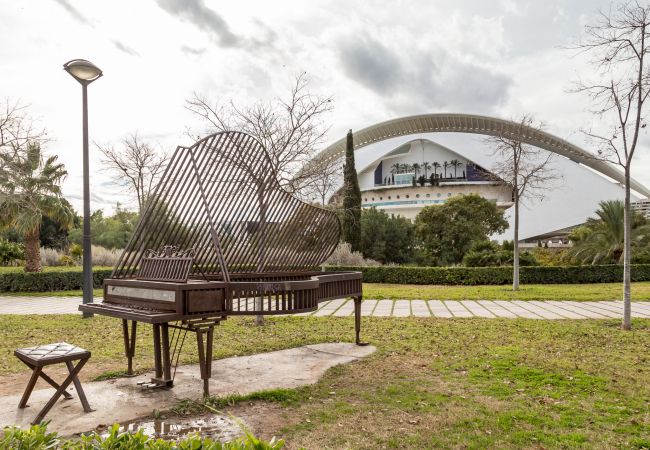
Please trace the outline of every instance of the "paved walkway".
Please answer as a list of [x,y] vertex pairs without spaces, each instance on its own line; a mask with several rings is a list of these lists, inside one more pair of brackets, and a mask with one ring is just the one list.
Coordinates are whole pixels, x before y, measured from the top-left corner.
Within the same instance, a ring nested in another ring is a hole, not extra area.
[[[363,316],[386,317],[423,317],[458,318],[474,317],[497,318],[566,319],[597,319],[618,318],[622,317],[622,301],[594,301],[586,302],[564,301],[512,301],[470,300],[456,301],[444,300],[363,300],[362,309]],[[63,314],[78,313],[77,307],[81,302],[81,297],[18,297],[0,296],[0,314]],[[353,315],[353,300],[340,299],[321,303],[317,311],[298,315],[319,317],[328,316],[342,317]],[[650,318],[650,302],[632,302],[632,313],[634,317]]]

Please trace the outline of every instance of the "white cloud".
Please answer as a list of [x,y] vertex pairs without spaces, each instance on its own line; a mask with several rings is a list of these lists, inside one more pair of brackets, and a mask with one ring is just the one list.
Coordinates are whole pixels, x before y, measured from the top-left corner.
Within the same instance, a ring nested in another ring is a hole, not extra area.
[[[558,48],[579,34],[597,7],[609,4],[607,0],[530,0],[494,2],[459,0],[454,2],[400,1],[345,2],[340,0],[270,2],[262,0],[228,3],[194,0],[188,3],[166,0],[151,2],[54,0],[49,2],[3,2],[0,6],[0,40],[11,45],[0,46],[2,96],[30,102],[33,114],[49,129],[55,140],[49,147],[67,165],[70,175],[63,188],[79,210],[81,187],[81,105],[79,85],[62,70],[62,63],[79,57],[91,60],[103,69],[106,75],[89,87],[91,139],[100,143],[117,142],[126,134],[138,130],[141,136],[151,136],[168,150],[189,142],[183,131],[197,122],[184,108],[184,100],[197,90],[217,100],[253,101],[284,95],[295,73],[307,71],[317,92],[335,97],[335,110],[331,117],[331,140],[342,136],[348,128],[358,129],[399,115],[439,111],[489,113],[510,118],[526,111],[546,122],[548,131],[582,144],[578,129],[591,123],[585,99],[565,92],[571,79],[587,70],[584,61]],[[93,208],[111,208],[117,200],[126,204],[123,192],[106,186],[109,179],[93,150],[92,169]],[[638,168],[650,168],[650,158],[645,144],[638,155]],[[638,178],[650,185],[650,171],[637,171]]]

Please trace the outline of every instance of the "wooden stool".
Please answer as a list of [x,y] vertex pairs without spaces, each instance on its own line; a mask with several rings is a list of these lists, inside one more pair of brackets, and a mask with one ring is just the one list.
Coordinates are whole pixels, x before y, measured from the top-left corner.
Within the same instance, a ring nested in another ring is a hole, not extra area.
[[[31,377],[19,404],[19,408],[25,408],[39,376],[57,390],[55,393],[31,423],[34,424],[40,423],[62,394],[67,400],[73,397],[65,390],[73,382],[85,412],[92,412],[78,377],[78,373],[91,356],[91,352],[67,343],[66,342],[52,344],[14,350],[14,355],[34,371]],[[42,371],[45,366],[64,362],[66,364],[69,374],[65,380],[59,385]],[[79,360],[75,367],[71,362]]]

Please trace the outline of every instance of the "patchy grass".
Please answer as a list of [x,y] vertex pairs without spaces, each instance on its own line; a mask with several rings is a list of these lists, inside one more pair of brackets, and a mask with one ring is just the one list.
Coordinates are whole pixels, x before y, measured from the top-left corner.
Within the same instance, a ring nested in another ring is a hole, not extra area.
[[[494,286],[488,285],[472,286],[405,285],[364,283],[364,298],[371,299],[406,299],[469,300],[561,300],[586,301],[622,299],[622,285],[618,283],[586,284],[578,285],[523,285],[519,291],[515,292],[508,286]],[[0,296],[82,296],[82,290],[73,291],[0,293]],[[638,282],[632,284],[632,295],[634,301],[650,301],[650,282]],[[93,294],[100,299],[103,295],[102,289],[95,289]]]
[[[378,352],[363,360],[331,369],[317,384],[294,390],[281,390],[210,400],[207,405],[217,410],[239,402],[244,409],[250,403],[282,415],[269,433],[287,439],[287,448],[538,448],[649,448],[650,437],[650,319],[634,319],[632,332],[621,331],[617,320],[551,321],[488,319],[363,318],[363,338],[378,347]],[[0,371],[6,374],[24,370],[10,352],[16,347],[64,339],[92,350],[90,364],[110,370],[124,369],[120,321],[101,317],[85,320],[70,316],[0,316]],[[264,327],[254,327],[252,318],[235,318],[225,321],[216,332],[215,358],[274,350],[318,342],[351,341],[353,337],[353,318],[270,317]],[[141,326],[136,351],[136,368],[140,370],[152,366],[150,327]],[[197,362],[194,346],[186,345],[181,362]],[[178,410],[187,414],[195,411],[190,401]]]
[[[522,285],[519,291],[514,292],[510,286],[495,286],[491,285],[469,286],[408,285],[364,283],[364,298],[371,299],[413,299],[466,300],[558,300],[589,301],[622,299],[622,283],[576,284],[552,284]],[[632,284],[632,300],[650,300],[650,282],[637,282]]]

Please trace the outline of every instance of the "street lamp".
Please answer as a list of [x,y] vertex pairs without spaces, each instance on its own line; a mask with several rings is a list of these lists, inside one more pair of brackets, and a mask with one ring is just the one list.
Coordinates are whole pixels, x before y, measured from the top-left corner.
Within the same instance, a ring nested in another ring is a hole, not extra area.
[[[103,75],[102,71],[96,66],[87,60],[79,59],[75,59],[68,62],[63,65],[64,70],[79,82],[82,86],[83,130],[83,201],[84,205],[83,226],[83,304],[93,303],[93,280],[91,246],[90,213],[89,177],[89,158],[88,123],[87,86],[91,83],[99,78]],[[83,318],[92,317],[92,313],[83,312]]]

